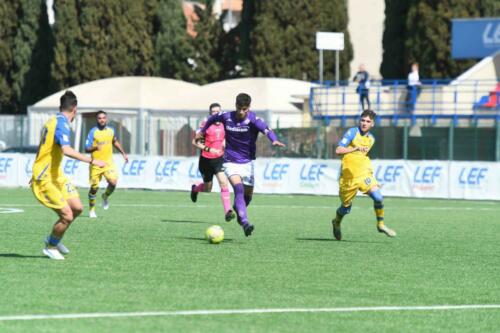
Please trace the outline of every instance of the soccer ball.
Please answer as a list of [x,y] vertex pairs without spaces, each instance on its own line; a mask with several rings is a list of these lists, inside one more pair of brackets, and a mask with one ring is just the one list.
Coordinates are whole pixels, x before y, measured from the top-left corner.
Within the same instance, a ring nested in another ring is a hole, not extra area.
[[216,225],[212,225],[206,230],[205,235],[206,239],[211,243],[213,244],[217,244],[222,242],[224,238],[224,231],[221,226]]

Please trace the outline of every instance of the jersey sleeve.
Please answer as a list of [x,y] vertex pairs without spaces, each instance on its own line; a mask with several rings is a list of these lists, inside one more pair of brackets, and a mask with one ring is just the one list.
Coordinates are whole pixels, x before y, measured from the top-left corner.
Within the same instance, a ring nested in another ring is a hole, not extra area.
[[344,135],[342,139],[339,141],[338,146],[345,147],[347,147],[352,141],[355,137],[357,133],[357,128],[350,128]]
[[255,117],[255,119],[253,122],[257,129],[262,133],[266,135],[271,142],[277,141],[278,139],[276,135],[272,130],[261,118],[257,117]]
[[60,146],[71,145],[70,141],[71,133],[70,128],[68,123],[59,119],[57,121],[54,137],[54,142]]
[[95,128],[92,128],[88,135],[85,143],[85,147],[86,149],[90,149],[92,147],[94,140],[94,136]]
[[207,119],[205,123],[197,132],[204,134],[205,134],[208,128],[213,124],[217,122],[220,122],[225,123],[225,120],[223,116],[223,113],[218,113],[218,114],[211,116]]

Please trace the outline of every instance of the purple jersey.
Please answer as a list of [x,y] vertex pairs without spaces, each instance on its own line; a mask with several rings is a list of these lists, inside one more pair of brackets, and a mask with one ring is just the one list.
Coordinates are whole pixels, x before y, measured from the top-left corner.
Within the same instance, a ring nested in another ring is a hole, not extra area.
[[236,111],[231,112],[219,113],[208,118],[204,126],[199,132],[205,134],[207,129],[214,123],[219,122],[224,123],[226,145],[224,157],[224,161],[236,163],[246,163],[256,159],[256,142],[259,131],[265,134],[271,142],[277,141],[277,137],[274,133],[262,119],[258,118],[254,112],[249,112],[244,120],[240,121],[236,119]]

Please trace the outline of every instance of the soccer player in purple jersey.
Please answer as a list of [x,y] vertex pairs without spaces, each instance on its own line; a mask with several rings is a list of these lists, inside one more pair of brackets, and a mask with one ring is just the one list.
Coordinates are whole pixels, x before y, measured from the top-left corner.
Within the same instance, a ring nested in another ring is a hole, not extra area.
[[265,134],[272,143],[273,146],[284,147],[286,146],[279,141],[276,135],[263,120],[257,117],[255,113],[250,111],[251,97],[247,94],[241,93],[236,96],[236,111],[221,113],[209,117],[204,126],[196,135],[196,139],[202,139],[208,128],[213,124],[219,122],[224,125],[226,140],[226,144],[224,156],[224,165],[225,172],[233,188],[235,196],[234,202],[234,206],[239,224],[242,226],[245,236],[250,236],[254,230],[254,226],[249,223],[247,215],[247,207],[250,203],[252,199],[254,183],[254,165],[253,161],[256,157],[256,143],[259,132]]

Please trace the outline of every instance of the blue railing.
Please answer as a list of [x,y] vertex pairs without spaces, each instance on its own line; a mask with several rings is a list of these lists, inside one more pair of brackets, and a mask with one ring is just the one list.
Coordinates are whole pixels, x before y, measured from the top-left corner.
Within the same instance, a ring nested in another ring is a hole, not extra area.
[[[421,85],[408,87],[406,80],[371,80],[368,89],[361,92],[369,99],[371,109],[377,113],[379,119],[390,118],[396,125],[400,119],[410,119],[413,124],[419,119],[429,119],[433,123],[442,118],[451,119],[456,124],[459,119],[467,118],[472,120],[489,119],[500,121],[500,80],[452,80],[435,79],[431,80],[421,80]],[[310,110],[313,118],[328,121],[332,119],[340,119],[344,122],[350,118],[356,118],[362,112],[361,96],[357,83],[342,81],[337,85],[331,81],[326,81],[321,85],[317,84],[310,90]],[[364,107],[368,109],[366,98]]]

